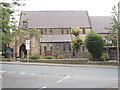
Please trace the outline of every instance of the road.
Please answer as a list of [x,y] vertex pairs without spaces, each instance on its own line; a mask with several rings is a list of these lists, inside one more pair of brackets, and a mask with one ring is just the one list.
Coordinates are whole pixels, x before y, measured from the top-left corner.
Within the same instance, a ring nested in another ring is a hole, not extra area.
[[118,88],[118,71],[117,69],[103,68],[84,67],[71,67],[53,66],[44,66],[26,65],[16,65],[4,64],[0,64],[1,67],[2,65],[2,69],[0,72],[3,75],[0,78],[2,81],[2,88]]

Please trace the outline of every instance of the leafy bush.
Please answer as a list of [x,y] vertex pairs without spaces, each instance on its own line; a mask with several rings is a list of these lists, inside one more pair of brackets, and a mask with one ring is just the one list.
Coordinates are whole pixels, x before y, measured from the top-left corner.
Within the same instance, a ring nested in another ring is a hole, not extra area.
[[91,61],[95,61],[94,60],[92,56],[91,54],[89,57],[90,62]]
[[63,59],[65,57],[62,55],[57,56],[60,58],[58,59]]
[[85,42],[86,47],[91,54],[95,61],[96,60],[100,60],[103,52],[104,46],[104,42],[103,37],[98,34],[99,33],[96,33],[92,30],[91,30],[86,37]]
[[39,58],[40,59],[44,59],[47,58],[43,55],[40,55]]
[[0,56],[0,58],[6,58],[4,56]]
[[52,56],[46,56],[46,59],[54,59],[54,57]]
[[108,61],[110,58],[108,54],[109,53],[103,53],[101,57],[101,60],[104,61]]
[[54,57],[54,59],[61,59],[58,57]]
[[28,57],[31,59],[39,59],[39,55],[34,55],[32,56]]

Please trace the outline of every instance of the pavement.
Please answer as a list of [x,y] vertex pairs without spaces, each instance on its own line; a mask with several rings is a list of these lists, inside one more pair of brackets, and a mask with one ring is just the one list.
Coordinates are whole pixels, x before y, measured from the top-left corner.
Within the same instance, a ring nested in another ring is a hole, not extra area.
[[68,67],[89,67],[93,68],[91,67],[96,68],[105,68],[118,69],[118,66],[106,65],[91,65],[77,64],[62,64],[48,63],[38,63],[24,62],[17,61],[7,62],[2,62],[4,61],[0,62],[2,64],[8,64],[21,65],[31,65],[44,66],[55,66]]
[[[91,66],[93,65],[89,65],[89,68],[86,68],[87,65],[83,66],[69,65],[59,64],[59,67],[58,64],[49,64],[45,63],[40,64],[36,63],[30,63],[12,62],[3,62],[6,64],[0,64],[1,68],[2,66],[2,71],[0,71],[0,74],[2,74],[1,80],[2,82],[2,87],[5,88],[39,88],[40,90],[43,88],[118,88],[118,69],[113,68],[95,68]],[[63,65],[65,66],[62,66]]]

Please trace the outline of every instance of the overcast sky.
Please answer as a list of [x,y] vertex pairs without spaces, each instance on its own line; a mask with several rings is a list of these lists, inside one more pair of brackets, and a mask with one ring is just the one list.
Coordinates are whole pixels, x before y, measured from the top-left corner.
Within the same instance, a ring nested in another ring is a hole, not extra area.
[[117,5],[120,0],[27,0],[26,2],[25,0],[26,6],[23,8],[21,9],[24,11],[41,11],[56,10],[76,10],[80,11],[83,10],[87,10],[90,16],[110,16],[112,11],[112,7],[115,5]]

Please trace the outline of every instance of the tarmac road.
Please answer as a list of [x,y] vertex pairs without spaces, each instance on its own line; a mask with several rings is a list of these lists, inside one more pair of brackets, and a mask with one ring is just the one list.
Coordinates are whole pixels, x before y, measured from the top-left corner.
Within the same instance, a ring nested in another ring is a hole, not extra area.
[[1,67],[2,65],[2,69],[0,72],[3,75],[0,78],[2,81],[2,88],[118,88],[118,69],[116,68],[107,68],[83,67],[72,67],[54,66],[46,66],[28,65],[20,65],[4,64],[0,64]]

